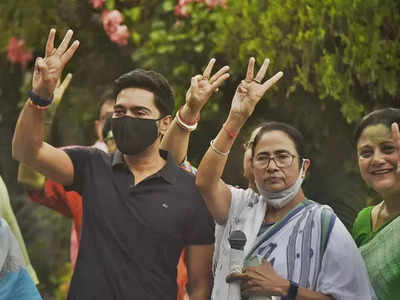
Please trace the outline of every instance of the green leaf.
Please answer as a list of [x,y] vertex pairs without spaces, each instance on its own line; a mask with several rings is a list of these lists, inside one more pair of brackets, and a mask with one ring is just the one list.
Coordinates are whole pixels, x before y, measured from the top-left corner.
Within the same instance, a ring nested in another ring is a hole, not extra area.
[[107,9],[108,10],[114,10],[115,8],[115,0],[106,0],[105,6]]
[[123,11],[124,15],[129,18],[132,22],[136,22],[140,20],[139,19],[141,15],[141,8],[139,7],[133,7],[133,8],[126,10]]

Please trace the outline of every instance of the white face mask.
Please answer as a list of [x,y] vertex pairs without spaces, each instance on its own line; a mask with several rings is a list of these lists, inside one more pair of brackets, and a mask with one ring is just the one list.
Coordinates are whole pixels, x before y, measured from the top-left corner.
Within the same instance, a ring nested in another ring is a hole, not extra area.
[[304,179],[303,172],[304,162],[303,158],[302,166],[300,171],[299,176],[294,184],[286,189],[278,192],[270,192],[266,190],[256,181],[256,185],[259,192],[266,201],[268,205],[270,205],[275,208],[281,208],[283,207],[292,200],[293,200],[299,191],[301,187],[302,183]]

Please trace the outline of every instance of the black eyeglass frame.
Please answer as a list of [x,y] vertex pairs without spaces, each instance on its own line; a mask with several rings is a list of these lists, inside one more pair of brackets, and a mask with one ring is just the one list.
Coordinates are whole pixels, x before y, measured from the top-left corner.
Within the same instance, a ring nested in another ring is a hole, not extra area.
[[[282,164],[277,162],[276,159],[276,155],[272,156],[268,156],[268,160],[266,164],[265,166],[265,164],[261,167],[257,168],[260,169],[268,168],[271,161],[272,160],[274,161],[275,165],[279,168],[283,169],[288,168],[292,165],[295,158],[297,158],[299,157],[288,152],[284,152],[279,154],[278,155],[282,155],[283,154],[287,155],[292,158],[291,159],[290,163],[289,163],[286,165],[282,165]],[[253,166],[256,159],[256,157],[254,157],[253,160]]]

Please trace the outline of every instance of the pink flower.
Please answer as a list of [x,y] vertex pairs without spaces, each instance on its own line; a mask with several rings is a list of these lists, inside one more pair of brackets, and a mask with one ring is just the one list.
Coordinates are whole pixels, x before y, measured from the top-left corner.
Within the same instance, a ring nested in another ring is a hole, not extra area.
[[102,13],[101,18],[104,30],[105,30],[108,35],[112,34],[113,33],[117,30],[118,25],[122,24],[123,18],[123,17],[121,13],[117,10],[107,11],[109,10],[104,10]]
[[121,25],[123,19],[123,15],[118,10],[114,10],[110,11],[104,10],[101,16],[103,27],[108,36],[109,36],[110,40],[116,43],[121,46],[127,45],[130,34],[128,29],[126,25]]
[[111,40],[121,46],[127,45],[130,34],[128,29],[126,25],[118,25],[116,31],[109,35]]
[[188,4],[192,2],[201,3],[205,3],[209,8],[213,8],[217,6],[221,6],[225,8],[227,5],[227,0],[179,0],[177,6],[176,4],[174,12],[176,16],[184,17],[188,17],[189,16],[189,12],[187,6]]
[[183,26],[183,25],[182,21],[178,20],[174,23],[173,28],[173,29],[177,30],[178,29]]
[[204,0],[204,2],[208,7],[213,8],[217,6],[219,6],[226,7],[227,3],[226,4],[227,0]]
[[100,7],[103,6],[106,0],[89,0],[93,7],[94,9],[95,7],[95,9]]
[[175,8],[174,12],[176,16],[187,17],[189,16],[189,13],[186,5],[179,5],[179,4],[175,6]]
[[7,56],[9,60],[13,63],[19,63],[25,68],[27,65],[32,59],[32,54],[26,49],[24,40],[21,40],[14,37],[11,37],[8,44],[8,52]]

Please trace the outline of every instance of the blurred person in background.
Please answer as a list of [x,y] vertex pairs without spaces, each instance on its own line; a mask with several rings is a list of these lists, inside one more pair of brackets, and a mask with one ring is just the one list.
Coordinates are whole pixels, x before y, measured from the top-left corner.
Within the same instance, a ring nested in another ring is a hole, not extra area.
[[[13,212],[11,208],[7,189],[0,175],[0,299],[9,300],[13,299],[24,300],[41,300],[42,298],[37,289],[34,281],[38,282],[36,275],[31,265],[25,246],[24,242]],[[6,220],[10,220],[11,228]]]

